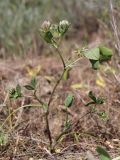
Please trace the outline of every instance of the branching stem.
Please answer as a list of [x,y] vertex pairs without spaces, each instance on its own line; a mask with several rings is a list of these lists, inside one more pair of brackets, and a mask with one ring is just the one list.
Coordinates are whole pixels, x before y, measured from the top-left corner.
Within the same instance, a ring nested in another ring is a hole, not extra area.
[[52,139],[52,135],[50,130],[49,119],[49,112],[51,103],[55,92],[57,88],[63,77],[66,70],[65,63],[65,62],[59,49],[57,47],[56,50],[62,62],[63,66],[63,71],[60,77],[56,83],[53,89],[49,99],[48,104],[47,110],[45,116],[46,124],[46,128],[49,140],[50,144],[50,149],[52,153],[53,148],[52,143],[53,145]]

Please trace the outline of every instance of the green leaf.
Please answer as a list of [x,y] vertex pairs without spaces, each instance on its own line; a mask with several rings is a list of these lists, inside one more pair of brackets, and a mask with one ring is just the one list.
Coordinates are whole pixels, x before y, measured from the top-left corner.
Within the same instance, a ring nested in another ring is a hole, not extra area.
[[88,96],[93,100],[84,105],[87,106],[94,104],[98,104],[97,105],[103,104],[105,99],[102,97],[98,97],[98,99],[92,91],[91,90],[88,94]]
[[99,104],[103,104],[105,99],[101,97],[100,97],[96,99],[96,103]]
[[65,70],[63,77],[64,80],[67,80],[69,77],[69,73],[71,69],[72,68],[69,68]]
[[96,150],[100,155],[100,159],[103,160],[112,160],[110,156],[107,151],[103,148],[99,146],[98,146]]
[[12,88],[9,92],[10,96],[8,96],[12,99],[16,99],[22,97],[21,88],[21,86],[19,84],[15,87],[17,88]]
[[52,43],[53,36],[51,32],[49,30],[47,33],[46,31],[44,36],[45,37],[43,37],[46,42],[48,43]]
[[99,46],[101,47],[99,47],[100,51],[100,60],[101,62],[110,60],[112,56],[112,50],[106,47]]
[[96,97],[92,91],[90,91],[88,95],[95,103],[97,99],[96,98]]
[[103,120],[107,120],[108,116],[106,112],[102,111],[104,112],[98,112],[98,116]]
[[100,51],[98,47],[96,48],[90,49],[90,50],[83,53],[83,55],[87,58],[91,60],[99,60],[100,56]]
[[97,46],[97,48],[94,48],[88,51],[83,53],[84,56],[89,59],[92,65],[92,68],[96,70],[99,69],[100,63],[99,61],[100,57],[100,50]]
[[99,69],[100,67],[100,62],[97,60],[90,60],[91,64],[92,64],[92,68],[95,70]]
[[74,96],[72,94],[69,94],[65,100],[64,105],[65,103],[66,108],[72,107],[71,106],[73,102],[74,98]]
[[18,83],[16,87],[16,91],[19,97],[20,95],[21,97],[21,87]]
[[100,63],[104,62],[102,61],[107,61],[111,59],[112,55],[112,50],[108,49],[110,48],[99,46],[101,47],[94,48],[86,52],[83,52],[83,55],[90,60],[91,64],[92,64],[92,68],[96,70],[99,69],[100,65]]
[[31,79],[33,80],[30,81],[30,84],[23,86],[28,90],[35,90],[37,83],[37,81],[35,77]]
[[102,97],[98,97],[98,99],[92,91],[90,91],[88,95],[93,101],[87,103],[86,106],[88,106],[92,104],[103,104],[105,99]]
[[31,85],[35,90],[36,84],[37,86],[37,81],[35,77],[33,78],[32,79],[30,83]]
[[30,85],[25,85],[24,87],[28,90],[34,90],[34,87]]
[[0,146],[6,145],[8,141],[8,135],[1,131],[0,132]]

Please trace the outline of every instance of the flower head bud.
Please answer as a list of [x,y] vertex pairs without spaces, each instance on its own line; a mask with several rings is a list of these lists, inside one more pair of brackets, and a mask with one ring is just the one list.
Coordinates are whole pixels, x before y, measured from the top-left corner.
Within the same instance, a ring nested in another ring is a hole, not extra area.
[[41,29],[44,31],[48,31],[49,30],[51,25],[50,21],[44,21],[42,25],[41,24]]
[[59,30],[62,36],[63,35],[64,35],[68,29],[70,25],[70,24],[67,20],[63,20],[59,22]]

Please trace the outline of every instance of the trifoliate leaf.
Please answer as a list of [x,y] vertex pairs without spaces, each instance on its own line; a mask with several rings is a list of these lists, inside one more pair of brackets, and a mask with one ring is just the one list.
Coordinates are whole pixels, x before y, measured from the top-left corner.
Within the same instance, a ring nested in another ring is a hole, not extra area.
[[8,96],[12,99],[16,99],[21,97],[22,95],[21,90],[21,86],[19,84],[15,87],[17,88],[12,88],[9,92],[10,96]]
[[65,100],[65,102],[64,103],[66,108],[72,107],[71,106],[73,102],[74,96],[71,94],[69,94]]
[[112,55],[112,51],[108,48],[100,46],[101,47],[97,47],[84,52],[83,53],[84,56],[89,59],[92,65],[92,68],[96,70],[100,68],[100,64],[104,61],[107,61],[111,59]]
[[96,48],[94,48],[89,50],[85,52],[84,51],[84,56],[89,59],[92,60],[99,60],[100,56],[100,51],[98,47]]

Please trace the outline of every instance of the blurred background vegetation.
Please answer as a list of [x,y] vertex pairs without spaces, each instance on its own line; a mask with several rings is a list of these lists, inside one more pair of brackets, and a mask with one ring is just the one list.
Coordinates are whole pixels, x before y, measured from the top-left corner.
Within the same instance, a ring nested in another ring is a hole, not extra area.
[[[81,30],[85,30],[84,34],[83,39],[87,39],[90,35],[92,32],[97,30],[100,22],[103,24],[103,32],[106,27],[109,31],[111,28],[109,12],[109,0],[0,0],[0,54],[5,56],[12,55],[26,55],[26,53],[30,52],[30,51],[36,54],[40,54],[42,47],[42,43],[39,37],[38,31],[42,21],[47,20],[55,21],[56,22],[63,19],[67,19],[71,22],[73,27],[71,32],[71,36],[76,30],[76,33]],[[119,10],[120,5],[120,1],[118,0],[114,0],[114,3],[116,11]]]

